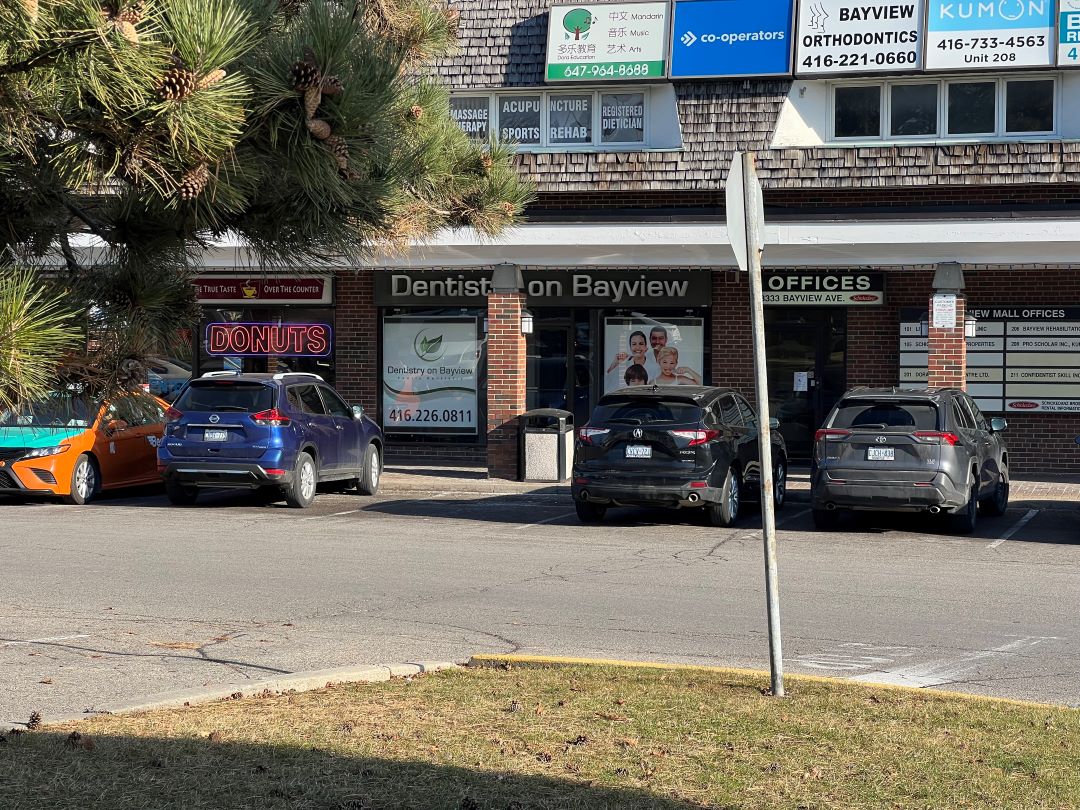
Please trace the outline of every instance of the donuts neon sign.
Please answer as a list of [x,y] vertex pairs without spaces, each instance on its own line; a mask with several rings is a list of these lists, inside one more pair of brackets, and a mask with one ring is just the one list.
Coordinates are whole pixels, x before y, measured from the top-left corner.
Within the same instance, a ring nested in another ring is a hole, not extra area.
[[259,356],[264,355],[287,356],[328,356],[332,347],[332,328],[326,324],[266,323],[212,323],[207,325],[205,333],[206,353],[212,356]]

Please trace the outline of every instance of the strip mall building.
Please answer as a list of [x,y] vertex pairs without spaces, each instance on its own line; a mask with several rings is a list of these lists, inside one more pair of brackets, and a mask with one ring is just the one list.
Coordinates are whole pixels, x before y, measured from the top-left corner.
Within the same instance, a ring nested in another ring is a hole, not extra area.
[[[941,0],[825,0],[800,7],[789,0],[707,0],[550,6],[542,0],[463,0],[460,51],[438,68],[452,91],[452,112],[467,133],[519,141],[518,167],[538,191],[527,222],[493,243],[466,232],[446,233],[390,265],[329,270],[323,275],[251,275],[241,248],[226,245],[207,254],[199,289],[206,317],[191,358],[195,373],[219,368],[317,370],[384,425],[390,456],[487,464],[493,476],[516,476],[516,414],[533,407],[565,407],[581,425],[599,397],[645,367],[647,378],[732,386],[754,398],[748,284],[736,265],[725,225],[724,181],[735,150],[754,152],[766,206],[765,311],[771,406],[794,458],[807,457],[814,429],[849,386],[964,384],[985,413],[1006,415],[1012,469],[1027,474],[1076,471],[1080,412],[1080,77],[1069,41],[1072,13],[1035,0],[1019,19],[957,20]],[[656,355],[663,344],[678,350],[675,370],[661,368]]]

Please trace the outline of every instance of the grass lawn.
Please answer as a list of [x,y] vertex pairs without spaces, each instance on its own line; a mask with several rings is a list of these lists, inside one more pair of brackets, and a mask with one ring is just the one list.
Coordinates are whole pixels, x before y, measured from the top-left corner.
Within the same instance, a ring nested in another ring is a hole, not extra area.
[[768,679],[730,672],[602,667],[528,668],[468,668],[377,684],[344,685],[314,692],[245,699],[137,715],[98,717],[73,726],[50,726],[0,742],[0,808],[316,808],[323,810],[398,808],[692,808],[1075,808],[1080,806],[1080,711],[788,678],[789,697],[775,700],[760,693]]

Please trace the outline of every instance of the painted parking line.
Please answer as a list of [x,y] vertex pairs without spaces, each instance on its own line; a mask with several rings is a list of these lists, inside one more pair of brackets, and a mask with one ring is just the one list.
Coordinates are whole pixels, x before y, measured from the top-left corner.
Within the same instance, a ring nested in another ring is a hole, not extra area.
[[1002,536],[989,544],[988,548],[996,548],[1009,539],[1018,531],[1033,519],[1039,513],[1039,509],[1031,509]]
[[42,643],[49,643],[70,640],[85,638],[90,636],[86,634],[76,634],[72,635],[40,638],[25,640],[12,640],[3,642],[0,646],[6,647],[13,646],[19,646]]
[[318,515],[299,519],[303,521],[317,520],[322,519],[336,517],[352,514],[362,511],[359,507],[358,509],[349,510],[325,515]]
[[575,515],[575,513],[567,512],[566,513],[542,520],[521,525],[516,528],[515,531],[520,531],[555,522]]
[[811,513],[811,509],[807,508],[793,514],[785,516],[783,520],[775,523],[775,527],[779,528],[791,523]]

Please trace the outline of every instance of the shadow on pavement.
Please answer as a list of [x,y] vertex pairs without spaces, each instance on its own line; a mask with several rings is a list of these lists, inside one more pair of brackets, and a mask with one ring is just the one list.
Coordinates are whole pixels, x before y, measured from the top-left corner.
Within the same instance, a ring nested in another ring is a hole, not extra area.
[[[649,808],[656,810],[685,810],[701,806],[667,799],[633,788],[606,787],[549,776],[530,776],[416,761],[357,756],[318,749],[227,742],[228,730],[223,730],[225,741],[85,735],[73,741],[66,732],[40,731],[7,737],[0,762],[0,782],[5,788],[4,810],[78,807],[120,809],[209,807],[231,809],[308,808],[323,810],[374,810],[382,808],[525,810],[531,808]],[[612,779],[637,780],[613,772]]]

